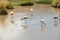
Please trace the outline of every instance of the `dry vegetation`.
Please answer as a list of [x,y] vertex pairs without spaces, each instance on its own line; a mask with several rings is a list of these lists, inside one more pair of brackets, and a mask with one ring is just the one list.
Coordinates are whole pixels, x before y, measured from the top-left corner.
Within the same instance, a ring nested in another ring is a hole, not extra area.
[[56,8],[60,8],[60,0],[53,0],[52,5],[52,6]]

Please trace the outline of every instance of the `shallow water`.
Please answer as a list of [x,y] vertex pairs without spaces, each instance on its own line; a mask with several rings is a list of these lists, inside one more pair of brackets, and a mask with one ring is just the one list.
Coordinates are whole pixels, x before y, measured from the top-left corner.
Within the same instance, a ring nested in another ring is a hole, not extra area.
[[[3,25],[0,26],[0,40],[60,40],[60,24],[59,24],[59,20],[57,19],[57,25],[54,25],[55,24],[55,20],[52,18],[56,16],[59,17],[59,14],[60,12],[59,9],[55,9],[49,6],[46,6],[45,5],[43,6],[43,5],[40,5],[40,6],[34,6],[34,7],[30,7],[30,8],[33,8],[34,10],[33,12],[30,12],[29,9],[27,9],[27,6],[26,8],[25,11],[22,12],[16,12],[16,13],[14,13],[14,15],[13,15],[13,21],[14,21],[14,23],[11,23],[11,21],[12,19],[11,19],[11,15],[8,15],[8,17],[6,17],[7,19],[6,20],[4,19],[4,17],[0,17],[1,22],[0,23],[2,23],[3,22],[3,20],[5,20],[5,26],[6,28],[3,28]],[[40,20],[44,20],[45,23],[46,23],[46,27],[43,30],[41,30],[41,23],[40,23]],[[23,20],[21,21],[21,19],[22,17],[27,16],[29,19],[28,19],[25,21],[25,20]],[[25,29],[21,26],[23,24],[27,25],[27,28]],[[32,17],[30,21],[30,17]],[[18,10],[21,10],[22,8]],[[39,7],[38,9],[37,7]],[[28,12],[26,12],[28,10]],[[33,13],[33,15],[31,15]],[[2,20],[1,18],[3,18]],[[24,7],[23,7],[24,8]],[[27,9],[27,10],[26,9]]]

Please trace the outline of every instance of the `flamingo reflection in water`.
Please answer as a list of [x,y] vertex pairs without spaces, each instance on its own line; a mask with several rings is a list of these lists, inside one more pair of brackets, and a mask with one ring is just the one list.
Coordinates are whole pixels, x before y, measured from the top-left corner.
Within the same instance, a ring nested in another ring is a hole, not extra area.
[[[30,22],[33,17],[33,13],[31,13]],[[31,8],[30,11],[33,12],[35,10]]]
[[60,13],[59,15],[59,25],[60,23]]
[[54,21],[54,26],[57,27],[58,25],[58,17],[54,17],[52,18],[56,21]]
[[43,19],[42,21],[41,19],[40,24],[41,22],[41,27],[40,31],[44,31],[46,28],[46,24]]
[[11,23],[14,23],[13,18],[14,12],[13,11],[10,13],[11,17]]
[[25,29],[27,29],[27,19],[30,19],[26,16],[25,15],[22,19],[21,17],[21,24],[22,22],[21,26]]

